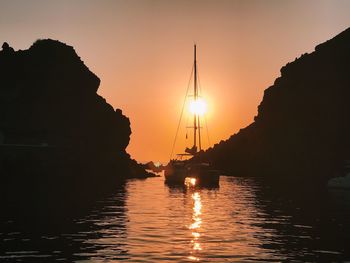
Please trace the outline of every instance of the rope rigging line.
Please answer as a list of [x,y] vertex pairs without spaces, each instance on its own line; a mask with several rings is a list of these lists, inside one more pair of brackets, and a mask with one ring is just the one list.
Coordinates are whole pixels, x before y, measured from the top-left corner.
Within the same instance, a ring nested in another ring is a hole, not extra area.
[[[208,144],[208,148],[212,146],[211,145],[209,134],[208,124],[206,115],[204,115],[206,129]],[[198,82],[200,94],[202,95],[202,89],[199,75],[198,64],[197,66],[197,70]]]
[[193,74],[194,69],[194,65],[193,64],[192,68],[186,92],[182,107],[180,116],[176,132],[174,140],[170,157],[170,161],[172,158],[176,142],[178,135],[179,130],[182,118],[185,106],[188,95],[188,92],[190,87],[191,81]]
[[205,122],[207,134],[208,144],[209,144],[208,147],[209,149],[211,146],[210,137],[209,136],[209,132],[207,120],[207,118],[205,115]]
[[186,127],[185,125],[186,129],[186,141],[188,138],[188,129],[189,123],[188,125],[189,121],[189,115],[187,115],[185,123],[186,123]]

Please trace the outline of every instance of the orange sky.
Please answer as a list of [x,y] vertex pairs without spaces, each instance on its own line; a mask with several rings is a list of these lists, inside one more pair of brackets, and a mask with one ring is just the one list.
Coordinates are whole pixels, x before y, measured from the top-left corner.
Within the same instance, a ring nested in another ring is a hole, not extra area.
[[[60,40],[74,46],[78,54],[89,68],[101,78],[101,85],[98,93],[107,99],[110,104],[121,109],[131,119],[133,135],[127,151],[139,161],[153,160],[166,162],[169,158],[184,95],[191,70],[193,55],[193,43],[197,42],[200,79],[203,90],[208,99],[208,116],[210,139],[213,144],[228,137],[252,122],[263,94],[263,90],[272,85],[282,66],[304,53],[313,51],[314,46],[330,38],[350,26],[350,1],[331,0],[255,1],[238,0],[226,1],[215,0],[211,1],[182,0],[170,1],[155,0],[93,1],[84,0],[68,1],[31,1],[9,0],[0,2],[0,41],[7,41],[16,49],[27,49],[37,38],[51,38]],[[175,151],[180,151],[184,146],[184,128]],[[204,146],[208,145],[205,139]]]

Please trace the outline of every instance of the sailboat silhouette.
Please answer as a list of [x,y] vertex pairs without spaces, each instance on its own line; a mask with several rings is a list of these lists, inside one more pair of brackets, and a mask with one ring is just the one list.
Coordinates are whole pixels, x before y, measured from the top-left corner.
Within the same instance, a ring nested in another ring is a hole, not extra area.
[[[184,157],[191,158],[195,156],[202,150],[201,133],[201,122],[200,115],[198,111],[193,111],[193,127],[187,127],[193,129],[193,146],[190,148],[186,148],[184,153],[177,154],[178,159],[171,159],[165,169],[165,184],[176,184],[183,185],[187,177],[195,179],[196,185],[218,185],[219,183],[220,175],[219,171],[212,169],[209,163],[200,162],[196,162],[192,160],[183,160]],[[194,70],[193,93],[193,103],[198,105],[200,101],[198,89],[197,57],[197,48],[194,44]],[[187,132],[186,134],[186,140],[187,138]]]

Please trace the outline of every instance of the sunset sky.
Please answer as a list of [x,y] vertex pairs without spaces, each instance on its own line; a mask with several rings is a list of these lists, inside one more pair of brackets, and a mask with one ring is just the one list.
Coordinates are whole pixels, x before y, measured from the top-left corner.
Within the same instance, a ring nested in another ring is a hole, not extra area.
[[[115,108],[121,108],[131,121],[132,129],[131,142],[127,149],[130,154],[139,161],[168,161],[193,61],[193,44],[197,43],[200,80],[204,95],[208,102],[208,121],[210,140],[212,144],[227,138],[252,122],[265,89],[269,87],[280,74],[280,68],[305,52],[312,52],[315,45],[324,42],[350,26],[350,1],[331,0],[327,1],[283,0],[258,1],[237,0],[225,1],[215,0],[211,1],[181,0],[171,1],[133,0],[115,1],[100,0],[52,1],[0,0],[0,42],[6,41],[16,49],[27,49],[36,39],[43,38],[57,39],[73,46],[86,65],[101,79],[101,85],[98,92]],[[185,145],[185,128],[183,126],[176,149],[178,153]],[[204,147],[208,146],[205,133]]]

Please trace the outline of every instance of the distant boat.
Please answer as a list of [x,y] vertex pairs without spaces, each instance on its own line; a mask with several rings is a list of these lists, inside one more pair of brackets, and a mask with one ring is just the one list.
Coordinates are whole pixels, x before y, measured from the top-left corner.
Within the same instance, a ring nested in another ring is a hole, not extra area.
[[336,177],[329,180],[327,185],[329,188],[338,189],[346,189],[350,190],[350,174],[347,175],[342,177]]
[[[196,156],[202,149],[200,115],[198,112],[194,111],[193,126],[189,128],[193,129],[193,146],[190,148],[186,148],[184,153],[177,154],[177,158],[171,160],[165,168],[164,177],[165,175],[165,183],[169,185],[181,185],[188,184],[191,186],[219,186],[220,172],[212,168],[210,164],[206,162],[194,161],[190,159]],[[194,64],[193,99],[194,105],[198,105],[199,101],[198,82],[197,72],[196,45],[194,45]],[[187,161],[183,159],[187,157]]]
[[345,172],[344,176],[336,177],[330,179],[327,184],[328,188],[335,189],[346,189],[350,190],[350,160],[347,160],[345,164]]

